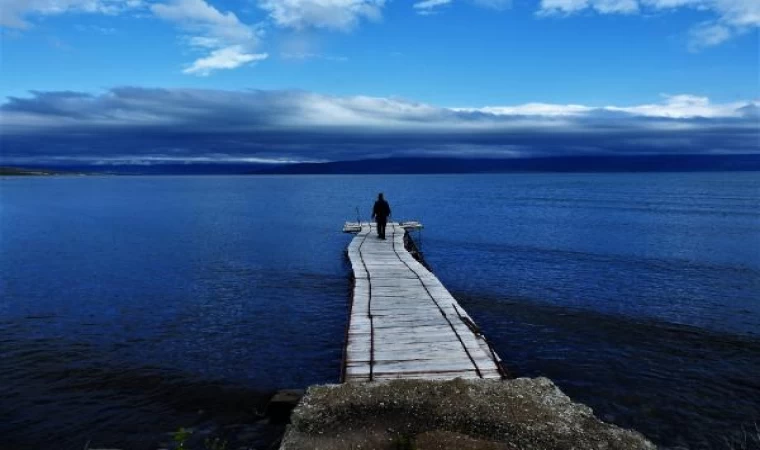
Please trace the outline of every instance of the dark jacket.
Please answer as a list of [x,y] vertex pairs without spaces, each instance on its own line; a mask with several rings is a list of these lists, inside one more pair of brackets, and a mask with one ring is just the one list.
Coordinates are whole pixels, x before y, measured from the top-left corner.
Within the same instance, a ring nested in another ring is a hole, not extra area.
[[377,200],[374,205],[373,210],[373,217],[380,219],[386,219],[391,214],[391,210],[389,205],[387,201],[383,200]]

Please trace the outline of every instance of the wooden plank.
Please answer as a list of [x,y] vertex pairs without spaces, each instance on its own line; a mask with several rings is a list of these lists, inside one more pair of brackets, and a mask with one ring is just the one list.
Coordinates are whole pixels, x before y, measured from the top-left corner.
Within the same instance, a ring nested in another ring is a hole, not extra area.
[[[383,345],[382,350],[387,352],[402,351],[406,350],[413,351],[433,350],[434,351],[444,350],[453,352],[462,350],[462,348],[458,341],[454,342],[437,342],[427,343],[423,342],[395,343],[390,343]],[[363,351],[370,352],[370,345],[369,340],[363,342],[357,339],[347,346],[347,351]]]
[[407,351],[376,351],[372,352],[360,351],[354,351],[347,354],[351,359],[351,363],[369,362],[371,357],[375,362],[427,362],[432,363],[436,362],[444,364],[454,361],[464,362],[468,363],[467,370],[473,369],[472,361],[479,367],[488,368],[492,363],[492,359],[481,358],[470,360],[460,347],[460,349],[452,351],[439,350],[434,352],[429,350]]
[[[432,372],[443,372],[473,370],[473,364],[467,359],[453,358],[449,360],[441,360],[403,361],[399,362],[393,361],[376,361],[373,366],[373,370],[378,373]],[[347,369],[352,369],[351,373],[369,373],[369,365],[365,362],[352,362],[347,365]]]

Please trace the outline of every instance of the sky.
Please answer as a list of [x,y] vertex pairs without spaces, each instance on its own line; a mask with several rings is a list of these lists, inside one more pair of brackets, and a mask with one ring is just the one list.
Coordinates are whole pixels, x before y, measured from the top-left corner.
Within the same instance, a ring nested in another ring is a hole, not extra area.
[[165,162],[297,162],[412,155],[524,157],[557,155],[687,153],[759,153],[760,145],[760,0],[50,0],[0,0],[0,163],[22,164],[59,162],[159,164]]

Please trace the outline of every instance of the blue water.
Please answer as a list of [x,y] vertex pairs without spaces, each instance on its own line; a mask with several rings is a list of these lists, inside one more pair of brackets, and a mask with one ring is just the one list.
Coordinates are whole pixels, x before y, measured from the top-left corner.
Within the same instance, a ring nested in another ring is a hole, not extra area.
[[191,421],[200,410],[218,410],[218,416],[257,408],[272,390],[338,381],[350,286],[350,268],[343,253],[351,237],[339,232],[343,221],[356,219],[356,206],[366,221],[376,192],[386,192],[396,219],[419,219],[427,226],[419,240],[429,265],[485,331],[516,376],[549,376],[576,400],[589,404],[602,419],[637,429],[663,446],[697,449],[720,447],[760,418],[760,173],[712,173],[708,174],[534,174],[415,176],[115,177],[0,178],[0,432],[2,449],[32,449],[53,441],[62,448],[81,448],[89,439],[98,446],[153,448],[153,437]]

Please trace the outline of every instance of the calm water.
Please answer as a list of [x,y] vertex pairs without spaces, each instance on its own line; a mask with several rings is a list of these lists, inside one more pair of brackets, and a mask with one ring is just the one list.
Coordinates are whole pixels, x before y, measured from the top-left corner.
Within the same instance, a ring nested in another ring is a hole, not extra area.
[[338,381],[351,273],[343,253],[351,237],[338,232],[344,220],[355,219],[357,205],[366,219],[376,192],[385,191],[397,219],[419,219],[427,225],[421,242],[429,265],[485,330],[513,373],[522,376],[548,375],[576,400],[590,404],[603,419],[640,430],[660,445],[693,449],[726,447],[723,441],[760,419],[760,197],[760,174],[633,174],[389,176],[0,178],[0,432],[2,449],[34,449],[54,441],[58,448],[81,449],[89,439],[97,446],[150,448],[160,434],[196,420],[200,411],[218,421],[256,409],[272,390]]

